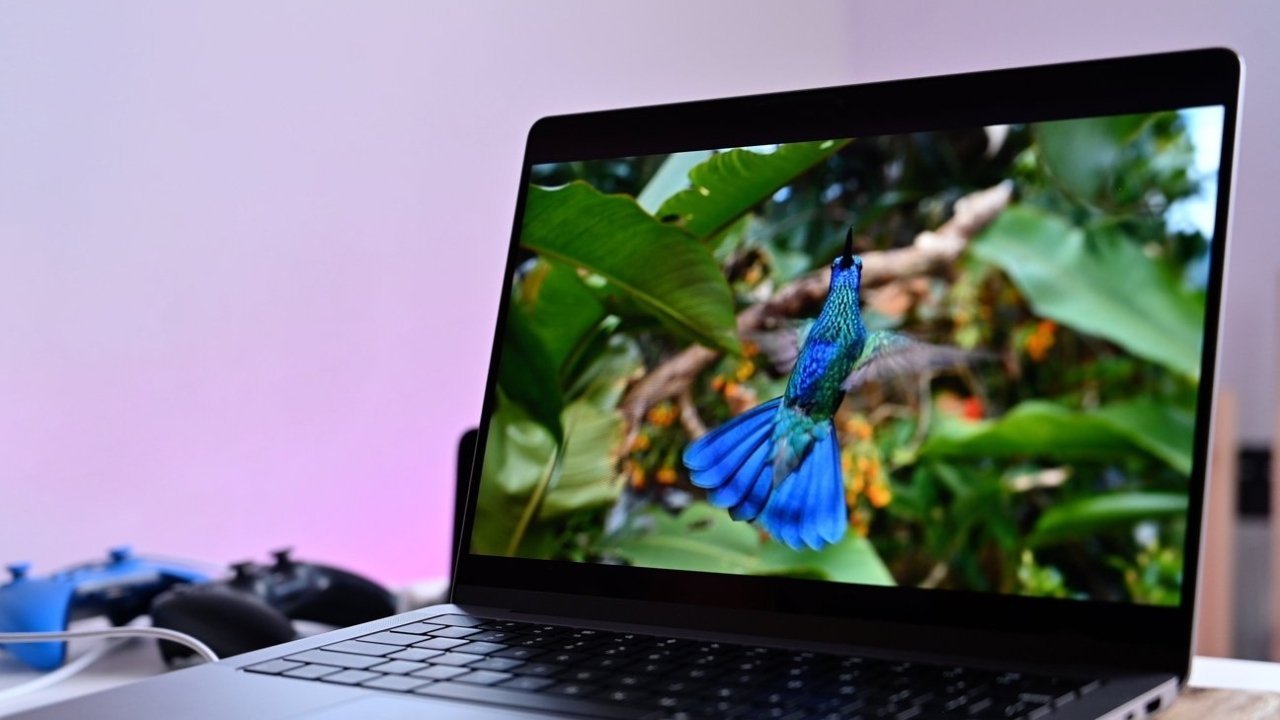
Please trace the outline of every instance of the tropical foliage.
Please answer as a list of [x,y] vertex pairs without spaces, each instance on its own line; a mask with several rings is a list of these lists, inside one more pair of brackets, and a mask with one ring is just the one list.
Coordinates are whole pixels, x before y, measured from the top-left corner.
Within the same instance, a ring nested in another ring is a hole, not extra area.
[[[536,166],[528,193],[518,264],[472,542],[474,552],[680,569],[1165,604],[1178,602],[1205,299],[1202,286],[1209,236],[1172,220],[1171,209],[1195,196],[1202,182],[1185,114],[1158,114]],[[689,480],[679,458],[692,436],[782,392],[786,378],[771,363],[767,336],[746,332],[735,319],[827,266],[851,226],[864,256],[909,246],[952,216],[957,199],[1000,183],[1012,183],[1014,199],[943,268],[904,274],[863,291],[868,324],[973,352],[973,363],[863,388],[848,397],[837,418],[852,533],[823,551],[793,551],[711,506]],[[690,369],[673,396],[634,398],[639,382],[677,366]]]

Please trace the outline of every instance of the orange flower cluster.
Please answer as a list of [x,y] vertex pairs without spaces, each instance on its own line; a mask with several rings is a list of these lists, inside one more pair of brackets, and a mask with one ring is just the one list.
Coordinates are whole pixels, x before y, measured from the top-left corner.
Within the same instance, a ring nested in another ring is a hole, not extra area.
[[1043,361],[1049,350],[1055,343],[1057,327],[1055,322],[1046,319],[1040,321],[1026,341],[1026,350],[1031,359],[1037,363]]
[[[846,437],[852,440],[841,453],[842,468],[845,478],[845,498],[850,511],[850,525],[858,534],[865,536],[869,530],[871,511],[883,509],[892,502],[892,494],[878,449],[872,441],[873,427],[862,415],[853,415],[840,426]],[[866,504],[859,503],[859,498],[866,498]]]

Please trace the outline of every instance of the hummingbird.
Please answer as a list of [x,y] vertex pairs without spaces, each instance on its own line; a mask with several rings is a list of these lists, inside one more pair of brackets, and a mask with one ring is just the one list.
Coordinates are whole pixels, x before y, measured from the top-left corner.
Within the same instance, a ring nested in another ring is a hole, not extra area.
[[828,294],[795,359],[784,394],[735,417],[687,445],[682,458],[694,485],[707,490],[710,503],[728,509],[733,520],[755,522],[776,540],[794,549],[819,549],[842,540],[847,530],[848,522],[839,446],[833,419],[847,391],[865,382],[935,364],[939,357],[930,358],[929,348],[939,348],[948,362],[958,350],[930,345],[891,331],[867,331],[860,309],[861,259],[853,254],[853,234],[850,228],[842,255],[833,260]]

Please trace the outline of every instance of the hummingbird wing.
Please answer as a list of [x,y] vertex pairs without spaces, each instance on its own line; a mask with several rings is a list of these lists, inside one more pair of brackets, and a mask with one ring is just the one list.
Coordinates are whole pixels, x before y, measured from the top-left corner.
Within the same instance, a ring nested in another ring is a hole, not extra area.
[[868,335],[862,351],[851,372],[840,385],[846,393],[867,383],[883,383],[890,380],[901,380],[927,373],[966,366],[981,358],[981,354],[954,347],[923,342],[904,334],[890,331],[872,331]]
[[768,360],[768,367],[774,376],[788,375],[794,367],[802,347],[814,322],[813,318],[803,320],[777,321],[772,328],[751,331],[743,335],[744,339],[756,345],[762,356]]

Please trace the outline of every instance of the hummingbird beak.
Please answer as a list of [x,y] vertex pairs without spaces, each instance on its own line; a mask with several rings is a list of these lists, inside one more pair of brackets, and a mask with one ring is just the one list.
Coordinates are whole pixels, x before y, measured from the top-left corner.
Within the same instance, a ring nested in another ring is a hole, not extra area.
[[851,267],[853,259],[853,234],[852,227],[850,227],[847,233],[845,246],[842,261],[842,267],[847,268]]

